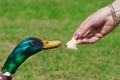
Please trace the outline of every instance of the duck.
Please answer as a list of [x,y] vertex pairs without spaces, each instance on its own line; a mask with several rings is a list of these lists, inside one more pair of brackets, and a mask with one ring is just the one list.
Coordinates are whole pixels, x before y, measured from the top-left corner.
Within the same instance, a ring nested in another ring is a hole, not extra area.
[[6,60],[0,72],[0,80],[12,80],[13,76],[21,64],[29,57],[39,52],[40,51],[50,49],[55,48],[59,46],[60,46],[61,42],[60,40],[51,41],[45,40],[41,40],[38,38],[34,37],[30,37],[28,38],[27,38],[21,41],[13,50],[9,55]]

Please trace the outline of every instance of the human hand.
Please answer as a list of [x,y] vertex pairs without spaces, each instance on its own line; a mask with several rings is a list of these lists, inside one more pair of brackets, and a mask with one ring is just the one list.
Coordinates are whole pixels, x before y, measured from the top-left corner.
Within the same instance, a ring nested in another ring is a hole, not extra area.
[[94,43],[96,42],[112,31],[115,27],[116,25],[115,26],[114,21],[111,14],[109,7],[107,7],[109,6],[105,7],[97,11],[93,14],[90,16],[84,21],[83,22],[78,28],[75,32],[73,36],[77,41],[77,44]]

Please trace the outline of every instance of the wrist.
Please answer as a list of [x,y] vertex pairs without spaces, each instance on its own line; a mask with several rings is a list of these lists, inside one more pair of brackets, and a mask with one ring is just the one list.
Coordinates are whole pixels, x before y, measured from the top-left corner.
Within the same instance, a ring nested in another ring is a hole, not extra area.
[[104,6],[104,9],[106,13],[105,15],[107,16],[111,16],[111,11],[109,7],[110,6],[106,6],[105,8]]
[[114,6],[115,11],[119,11],[120,9],[120,0],[115,0],[112,4],[113,8]]
[[[115,3],[117,2],[116,1],[112,4],[111,4],[108,6],[111,13],[111,15],[113,19],[115,26],[117,26],[120,22],[120,9],[118,4],[120,4],[120,3]],[[118,1],[120,2],[120,0]],[[114,4],[115,6],[113,6]],[[117,5],[115,5],[115,4],[116,4]]]

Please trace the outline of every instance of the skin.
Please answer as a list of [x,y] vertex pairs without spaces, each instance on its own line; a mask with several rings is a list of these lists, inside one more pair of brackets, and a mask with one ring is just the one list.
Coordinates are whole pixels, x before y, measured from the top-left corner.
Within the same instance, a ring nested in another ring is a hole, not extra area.
[[[89,44],[94,43],[98,41],[113,30],[113,28],[114,30],[119,22],[118,22],[115,26],[114,21],[111,14],[110,8],[107,6],[105,7],[100,9],[91,15],[86,18],[74,33],[73,36],[77,41],[77,44]],[[120,0],[115,0],[112,4],[115,10],[115,11],[119,11],[120,9]],[[118,17],[118,14],[117,15]],[[119,15],[120,17],[120,14]]]

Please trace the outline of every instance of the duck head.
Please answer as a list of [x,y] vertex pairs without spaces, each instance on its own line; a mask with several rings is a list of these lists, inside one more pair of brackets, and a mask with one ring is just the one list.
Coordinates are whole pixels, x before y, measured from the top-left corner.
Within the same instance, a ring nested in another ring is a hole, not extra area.
[[1,72],[0,73],[0,80],[11,80],[12,78],[12,76],[16,71],[21,64],[29,57],[42,50],[52,49],[53,48],[58,47],[61,43],[61,41],[53,41],[41,40],[37,38],[31,37],[32,38],[28,38],[20,42],[16,47],[11,53],[8,57],[3,67],[2,68]]

